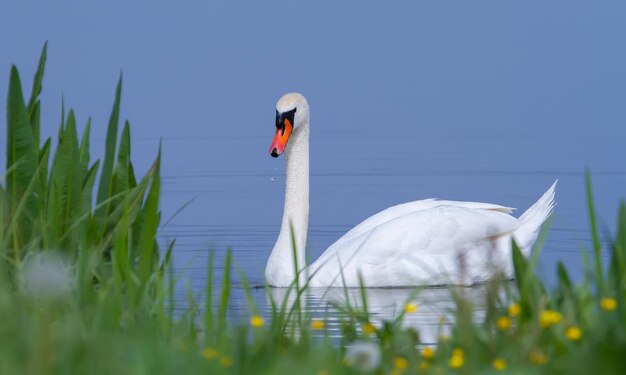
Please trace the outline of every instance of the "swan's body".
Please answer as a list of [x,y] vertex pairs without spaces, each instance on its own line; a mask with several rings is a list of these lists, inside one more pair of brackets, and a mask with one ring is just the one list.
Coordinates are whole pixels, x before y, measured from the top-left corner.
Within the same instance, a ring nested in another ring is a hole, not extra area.
[[309,115],[308,104],[303,96],[298,94],[286,94],[277,103],[277,132],[269,151],[276,157],[285,150],[286,162],[286,188],[284,212],[280,234],[269,258],[265,273],[268,285],[285,288],[294,282],[296,273],[295,256],[302,283],[315,287],[338,286],[356,287],[360,285],[359,274],[366,287],[391,287],[425,285],[460,284],[467,285],[486,281],[499,272],[512,279],[511,239],[515,239],[524,254],[528,255],[543,223],[550,214],[554,205],[555,184],[530,208],[519,219],[511,216],[512,208],[487,203],[461,202],[430,199],[411,202],[391,207],[370,217],[349,231],[333,244],[308,268],[305,263],[305,251],[308,227],[309,189]]

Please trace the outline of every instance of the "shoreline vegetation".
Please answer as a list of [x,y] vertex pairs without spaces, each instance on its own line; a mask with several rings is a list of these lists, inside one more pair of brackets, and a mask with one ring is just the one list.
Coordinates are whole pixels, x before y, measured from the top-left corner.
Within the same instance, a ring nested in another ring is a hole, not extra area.
[[[620,205],[615,239],[601,241],[596,222],[590,174],[586,177],[591,239],[584,280],[573,283],[564,264],[557,264],[558,285],[550,291],[534,273],[541,246],[541,239],[530,258],[524,258],[516,246],[512,246],[516,279],[513,286],[496,278],[486,285],[485,316],[476,322],[472,301],[464,297],[463,288],[449,287],[456,305],[452,329],[433,346],[422,345],[419,331],[402,324],[404,318],[420,309],[412,300],[421,290],[407,291],[407,303],[393,320],[374,322],[367,309],[367,292],[362,285],[360,304],[328,304],[342,315],[340,340],[329,338],[326,319],[314,319],[301,305],[307,286],[292,285],[282,302],[270,300],[270,314],[261,317],[244,274],[233,275],[231,252],[226,255],[222,284],[213,286],[214,257],[209,255],[205,300],[201,305],[191,297],[183,314],[174,316],[173,295],[175,279],[169,259],[175,243],[159,244],[156,237],[160,221],[160,148],[151,168],[139,179],[131,161],[130,123],[125,121],[118,140],[122,79],[118,83],[107,131],[104,159],[92,161],[90,153],[90,119],[79,138],[74,112],[63,107],[57,139],[40,140],[40,99],[46,56],[44,45],[29,99],[25,101],[17,67],[11,67],[7,100],[6,142],[7,162],[5,171],[0,173],[0,339],[0,374],[78,373],[157,374],[163,373],[328,374],[553,373],[620,373],[626,358],[626,204]],[[250,320],[242,323],[227,320],[232,276],[239,279],[249,301]],[[608,264],[602,263],[602,253],[611,255]]]

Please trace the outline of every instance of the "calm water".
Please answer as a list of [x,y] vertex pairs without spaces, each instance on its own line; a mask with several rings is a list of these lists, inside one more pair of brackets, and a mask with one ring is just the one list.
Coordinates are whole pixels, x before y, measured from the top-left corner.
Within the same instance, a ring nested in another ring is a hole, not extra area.
[[[537,272],[551,285],[555,280],[554,269],[558,260],[563,261],[578,280],[581,276],[581,250],[588,242],[588,226],[584,194],[583,168],[567,162],[568,158],[558,154],[557,146],[566,150],[568,138],[562,135],[540,138],[530,135],[513,139],[504,134],[479,137],[461,134],[466,130],[457,127],[458,135],[427,134],[418,127],[408,127],[396,137],[382,138],[374,131],[332,132],[316,131],[316,123],[312,122],[311,218],[309,240],[309,255],[313,260],[329,245],[362,219],[388,206],[416,198],[434,197],[492,202],[517,207],[522,211],[535,201],[554,179],[559,178],[557,193],[558,204]],[[284,190],[284,160],[270,158],[265,149],[272,132],[271,121],[267,115],[267,137],[182,139],[164,139],[165,145],[180,151],[167,162],[164,189],[165,210],[170,212],[190,199],[194,199],[162,232],[163,238],[177,238],[175,259],[177,270],[187,276],[193,290],[200,291],[206,282],[206,267],[208,250],[216,251],[216,265],[221,265],[225,249],[232,248],[236,268],[243,270],[253,285],[261,285],[266,260],[276,238],[280,223]],[[617,205],[626,185],[626,173],[622,170],[601,170],[594,174],[595,193],[605,229],[613,228]],[[446,313],[452,305],[447,289],[425,289],[417,299],[424,308],[410,320],[410,324],[419,325],[427,338],[435,338],[439,316]],[[370,291],[371,308],[380,318],[390,318],[407,300],[410,290],[375,290]],[[327,299],[343,299],[342,293],[314,290],[308,298],[306,306],[319,315],[324,315]],[[617,129],[612,137],[587,135],[590,144],[594,143],[598,154],[614,149],[618,150],[623,131]],[[235,290],[232,311],[234,317],[247,313],[245,297],[241,290]],[[242,150],[251,160],[250,165],[241,165],[234,159],[221,157],[232,149]],[[263,291],[257,290],[254,295],[262,310],[268,307]],[[468,291],[479,301],[482,289]],[[180,302],[187,298],[181,289]],[[205,161],[220,159],[219,164]]]
[[[575,278],[581,278],[581,248],[588,242],[583,171],[590,166],[603,230],[609,234],[613,226],[619,199],[626,196],[626,167],[623,144],[626,134],[626,49],[623,44],[625,3],[609,1],[592,5],[582,1],[504,2],[493,0],[448,6],[444,4],[316,3],[219,1],[172,7],[169,2],[152,2],[150,7],[114,1],[99,5],[76,2],[4,4],[0,17],[0,90],[6,90],[10,63],[18,64],[28,88],[42,42],[51,42],[43,95],[43,134],[55,135],[61,98],[76,109],[80,123],[93,114],[94,155],[101,155],[106,121],[120,67],[124,70],[123,116],[131,120],[136,171],[146,171],[161,139],[164,147],[163,217],[167,219],[188,202],[193,201],[161,230],[162,239],[177,238],[174,259],[176,270],[194,293],[200,293],[206,281],[207,253],[215,250],[218,279],[225,249],[232,248],[237,269],[243,270],[253,285],[261,285],[265,262],[279,231],[284,191],[284,159],[271,159],[267,150],[274,130],[274,103],[286,91],[301,91],[311,104],[311,203],[309,257],[314,260],[326,247],[361,220],[391,205],[427,197],[492,202],[525,210],[558,178],[556,211],[537,272],[551,285],[557,260],[565,262]],[[423,309],[410,320],[434,338],[439,317],[451,306],[445,289],[426,289],[421,298]],[[390,317],[410,292],[403,290],[371,290],[371,306],[380,317]],[[323,316],[328,295],[316,290],[308,297],[307,308]],[[247,312],[243,292],[235,288],[231,313],[236,320]],[[263,309],[267,307],[265,294],[257,289],[254,296]],[[181,282],[177,298],[183,307],[186,287]],[[481,289],[467,290],[479,301]],[[0,142],[0,162],[4,163],[4,142]]]

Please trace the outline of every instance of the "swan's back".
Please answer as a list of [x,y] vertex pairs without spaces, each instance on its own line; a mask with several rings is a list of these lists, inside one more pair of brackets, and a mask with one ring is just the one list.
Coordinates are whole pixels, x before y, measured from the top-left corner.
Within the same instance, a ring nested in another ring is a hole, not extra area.
[[493,274],[494,264],[506,269],[511,236],[520,226],[519,220],[509,215],[511,208],[487,203],[444,201],[429,199],[393,206],[370,217],[352,229],[327,249],[309,269],[311,273],[316,272],[311,282],[313,286],[358,286],[358,272],[362,274],[366,287],[430,285],[457,283],[467,284],[480,281]]

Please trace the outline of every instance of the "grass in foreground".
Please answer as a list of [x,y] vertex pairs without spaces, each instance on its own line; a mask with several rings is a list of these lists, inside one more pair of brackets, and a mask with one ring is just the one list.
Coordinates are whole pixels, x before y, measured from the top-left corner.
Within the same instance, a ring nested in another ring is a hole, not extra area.
[[[53,151],[51,138],[40,142],[40,95],[46,54],[45,45],[29,100],[24,99],[17,69],[11,68],[7,101],[7,163],[0,195],[0,337],[0,373],[243,373],[248,374],[437,373],[619,373],[626,347],[626,205],[620,205],[617,234],[607,251],[612,258],[605,269],[601,256],[603,249],[597,229],[589,176],[587,182],[593,253],[584,281],[573,284],[563,263],[558,265],[558,287],[549,291],[534,273],[539,251],[526,260],[515,247],[513,255],[517,280],[515,290],[507,290],[497,279],[489,284],[486,318],[476,323],[471,301],[465,300],[459,290],[450,288],[457,304],[454,329],[433,348],[421,345],[419,332],[402,326],[403,318],[420,307],[409,303],[393,321],[371,322],[364,289],[359,307],[348,304],[331,307],[344,313],[341,342],[312,337],[313,332],[326,332],[326,321],[311,318],[301,306],[300,297],[307,291],[294,284],[290,299],[271,305],[271,315],[262,319],[250,296],[251,319],[243,325],[227,321],[226,312],[230,294],[231,254],[226,257],[219,301],[213,301],[213,261],[209,259],[205,307],[193,303],[181,317],[174,319],[172,309],[173,278],[166,275],[173,243],[161,250],[155,238],[159,223],[160,151],[147,174],[137,181],[130,157],[130,125],[126,121],[118,143],[121,79],[117,89],[107,133],[104,162],[89,160],[89,119],[79,140],[75,115],[63,108],[58,138]],[[251,294],[244,275],[239,275],[245,290]]]

